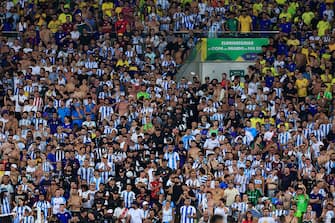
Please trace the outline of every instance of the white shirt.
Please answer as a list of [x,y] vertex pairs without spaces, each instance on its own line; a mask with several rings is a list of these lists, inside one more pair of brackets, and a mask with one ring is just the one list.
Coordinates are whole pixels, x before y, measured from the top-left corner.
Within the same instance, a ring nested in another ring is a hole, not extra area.
[[215,138],[214,140],[210,138],[206,140],[204,145],[204,149],[205,148],[212,150],[216,147],[219,147],[220,145],[219,141]]
[[258,221],[258,223],[275,223],[275,221],[273,217],[261,217]]
[[270,141],[274,135],[274,132],[272,131],[267,131],[266,133],[265,131],[264,138],[265,141]]
[[130,208],[132,209],[129,209],[128,213],[130,216],[130,223],[142,223],[142,221],[144,217],[144,211],[141,209],[136,209]]
[[27,98],[25,95],[19,95],[21,94],[13,96],[12,96],[11,100],[14,101],[15,101],[15,112],[21,112],[22,108],[22,106],[18,104],[20,103],[24,103],[24,101],[28,99]]
[[215,207],[214,213],[215,215],[219,215],[223,217],[223,223],[227,223],[227,219],[228,209],[226,207],[222,208],[221,207],[217,207],[216,209]]

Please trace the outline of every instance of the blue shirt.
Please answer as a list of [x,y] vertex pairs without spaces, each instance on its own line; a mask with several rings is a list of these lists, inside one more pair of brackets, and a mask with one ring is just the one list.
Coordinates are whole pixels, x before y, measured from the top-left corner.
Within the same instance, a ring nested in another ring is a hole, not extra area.
[[220,188],[224,189],[228,188],[228,184],[224,182],[222,182],[219,184]]
[[48,120],[48,125],[50,128],[50,130],[51,134],[55,134],[57,131],[57,127],[60,126],[60,122],[57,118],[56,120],[50,119],[52,120]]
[[94,122],[95,118],[95,114],[93,112],[93,108],[96,106],[92,103],[90,104],[85,105],[85,109],[87,113],[90,113],[91,120],[93,120]]
[[267,76],[266,78],[265,76],[266,87],[271,88],[272,88],[273,83],[274,81],[274,77],[272,76]]
[[71,220],[72,216],[71,216],[70,212],[66,211],[62,213],[60,213],[60,212],[56,214],[57,217],[60,222],[61,223],[67,223]]
[[60,46],[64,45],[63,44],[61,41],[61,39],[62,39],[67,35],[63,32],[56,32],[55,35],[56,44]]
[[245,131],[249,131],[253,136],[254,137],[258,136],[257,135],[257,131],[256,128],[249,127],[251,128],[246,127],[245,130]]
[[293,62],[292,62],[288,64],[287,67],[290,72],[294,72],[296,69],[296,64]]
[[266,31],[270,30],[271,22],[270,20],[266,19],[261,19],[259,22],[259,27],[260,31]]
[[279,54],[283,55],[287,55],[288,51],[288,48],[286,44],[282,43],[278,43],[277,52],[278,55],[281,55]]
[[292,24],[289,22],[285,22],[287,23],[283,23],[279,24],[280,30],[285,33],[289,34],[291,32]]
[[60,107],[57,112],[60,119],[62,123],[64,123],[64,119],[66,116],[70,116],[71,114],[70,109],[67,107]]
[[[320,212],[321,210],[321,203],[313,203],[315,204],[311,204],[312,208],[313,211]],[[311,193],[310,196],[309,194],[310,199],[315,199],[320,198],[318,199],[322,201],[323,197],[322,195],[318,193],[318,194]]]

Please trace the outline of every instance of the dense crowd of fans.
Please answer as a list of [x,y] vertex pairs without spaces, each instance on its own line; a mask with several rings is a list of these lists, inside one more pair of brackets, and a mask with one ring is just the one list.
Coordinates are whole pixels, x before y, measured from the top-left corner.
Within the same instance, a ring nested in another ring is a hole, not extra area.
[[[107,0],[4,0],[0,7],[0,62],[0,222],[31,223],[61,222],[140,223],[197,223],[220,222],[300,223],[333,222],[335,217],[335,126],[334,111],[335,77],[334,0],[242,0],[183,0],[177,1],[161,0],[115,1]],[[190,79],[176,80],[177,71],[201,37],[246,36],[253,31],[262,31],[260,36],[267,36],[266,32],[278,30],[277,34],[269,36],[269,44],[263,47],[254,65],[249,67],[245,77],[228,77],[225,73],[220,80],[207,78],[202,83],[197,73]]]

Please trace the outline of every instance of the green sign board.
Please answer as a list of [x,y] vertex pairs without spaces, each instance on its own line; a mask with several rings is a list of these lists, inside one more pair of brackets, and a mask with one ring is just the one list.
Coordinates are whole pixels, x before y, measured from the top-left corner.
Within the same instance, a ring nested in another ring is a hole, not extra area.
[[260,53],[263,45],[268,45],[269,41],[267,38],[210,38],[206,40],[207,44],[206,60],[218,60],[241,61],[254,61],[257,57],[257,53]]
[[244,77],[245,75],[245,71],[243,70],[231,70],[229,71],[230,77],[237,76]]

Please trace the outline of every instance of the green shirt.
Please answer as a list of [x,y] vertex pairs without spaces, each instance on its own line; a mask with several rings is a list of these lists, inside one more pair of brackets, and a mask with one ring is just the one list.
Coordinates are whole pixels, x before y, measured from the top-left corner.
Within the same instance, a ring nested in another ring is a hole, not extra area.
[[238,20],[234,18],[232,19],[233,18],[229,18],[226,23],[227,23],[227,27],[229,30],[230,31],[237,31],[238,29]]
[[[331,100],[332,98],[332,93],[328,91],[325,91],[323,95],[323,99],[324,98]],[[317,97],[318,100],[322,98],[321,97],[320,92]]]
[[151,123],[147,123],[149,124],[145,124],[143,127],[144,131],[148,131],[146,130],[151,129],[153,128],[153,124]]
[[297,211],[299,214],[302,213],[306,212],[309,201],[309,197],[307,195],[301,194],[300,195],[296,195],[294,198],[294,199],[296,202],[297,207]]
[[248,190],[247,193],[249,201],[253,203],[255,205],[257,205],[259,197],[261,197],[261,192],[258,190],[256,189],[252,191]]
[[149,99],[150,97],[149,93],[145,92],[141,92],[143,91],[137,93],[137,99],[140,99],[142,97],[145,99]]

